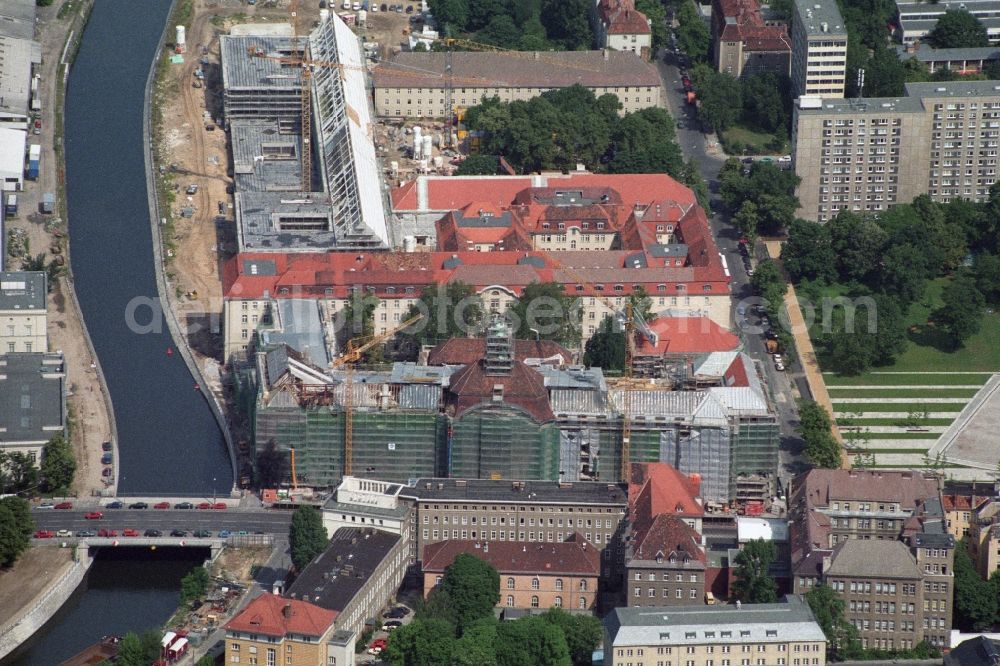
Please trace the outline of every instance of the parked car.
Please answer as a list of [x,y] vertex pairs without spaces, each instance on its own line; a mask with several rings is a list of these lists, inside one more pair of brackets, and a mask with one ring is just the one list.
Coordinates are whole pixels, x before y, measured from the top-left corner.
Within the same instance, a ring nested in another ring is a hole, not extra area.
[[194,505],[190,502],[181,502],[174,505],[174,509],[188,510],[194,508]]
[[379,9],[384,12],[388,10],[388,8],[387,4],[384,3],[380,5]]
[[144,536],[149,537],[162,537],[162,531],[155,529],[148,529],[144,531]]
[[249,534],[248,530],[239,530],[238,533],[239,536],[246,536]]
[[212,536],[212,532],[208,530],[198,530],[193,532],[192,536],[199,538],[208,538]]
[[98,530],[98,537],[107,538],[112,538],[118,536],[118,530],[103,529]]
[[120,509],[124,508],[123,502],[119,501],[113,501],[105,505],[105,509]]
[[399,620],[389,620],[382,625],[381,630],[383,631],[390,632],[393,630],[402,626],[402,622]]
[[85,514],[85,519],[92,520],[97,520],[103,518],[103,513],[98,511],[93,511]]
[[113,458],[111,453],[106,453],[102,455],[101,462],[105,465],[109,465],[113,463]]
[[226,205],[224,201],[219,201],[218,204],[218,211],[219,215],[225,215],[226,213]]
[[122,533],[124,537],[136,537],[140,536],[140,532],[137,529],[125,528]]
[[159,510],[163,510],[170,509],[170,503],[168,502],[160,502],[153,505],[153,509]]
[[149,508],[149,505],[145,502],[135,502],[128,506],[129,509],[138,510],[144,510]]
[[34,533],[34,538],[41,539],[48,538],[52,538],[55,536],[55,532],[47,530],[39,530]]
[[184,537],[188,536],[188,532],[184,530],[179,529],[175,529],[170,532],[170,536],[175,537]]
[[778,162],[781,163],[791,163],[792,159],[790,155],[785,155],[778,158]]
[[102,476],[107,477],[111,477],[113,474],[113,469],[110,467],[105,467],[102,471]]
[[383,612],[382,617],[386,619],[400,619],[406,617],[410,613],[409,609],[403,606],[396,606]]
[[211,503],[207,502],[202,502],[202,503],[197,504],[196,509],[202,510],[211,509],[213,505]]
[[102,443],[102,451],[111,451],[112,449],[112,444],[110,441],[106,441]]
[[37,508],[40,509],[53,509],[55,505],[54,504],[54,503],[50,501],[46,501],[41,503],[40,503]]
[[229,530],[223,529],[224,530],[220,530],[218,534],[219,538],[228,538],[232,534]]
[[56,536],[61,537],[71,537],[73,533],[69,530],[65,529],[61,529],[56,532]]
[[91,530],[78,530],[75,534],[76,537],[80,537],[84,538],[97,536],[95,532]]
[[73,504],[70,502],[61,502],[56,504],[54,508],[58,510],[70,510],[73,508]]
[[199,187],[195,184],[191,184],[187,186],[186,190],[186,194],[188,195],[192,195],[197,194]]
[[408,14],[412,14],[413,10],[413,7],[411,6],[407,6],[405,10],[405,13]]
[[368,649],[368,653],[374,655],[378,655],[386,648],[387,644],[387,640],[383,638],[379,638],[374,640],[371,644]]
[[227,505],[223,502],[216,502],[212,507],[213,509],[218,510],[223,510],[227,509]]

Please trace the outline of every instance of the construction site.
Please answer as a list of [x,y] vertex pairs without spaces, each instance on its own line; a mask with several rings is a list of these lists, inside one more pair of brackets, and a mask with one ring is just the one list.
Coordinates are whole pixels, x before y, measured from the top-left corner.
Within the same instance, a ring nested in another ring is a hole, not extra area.
[[387,372],[353,371],[348,363],[329,369],[319,369],[285,344],[256,352],[254,365],[238,375],[239,394],[252,422],[254,447],[260,452],[273,445],[295,462],[285,467],[287,484],[332,488],[345,474],[404,483],[421,476],[468,478],[626,482],[630,462],[667,461],[685,474],[700,474],[703,497],[720,506],[733,500],[762,501],[771,497],[778,453],[778,425],[749,358],[738,352],[711,354],[694,368],[700,388],[692,389],[670,379],[608,379],[600,369],[564,364],[544,348],[524,346],[513,339],[509,327],[499,318],[487,330],[485,338],[456,338],[430,352],[434,364],[396,363]]

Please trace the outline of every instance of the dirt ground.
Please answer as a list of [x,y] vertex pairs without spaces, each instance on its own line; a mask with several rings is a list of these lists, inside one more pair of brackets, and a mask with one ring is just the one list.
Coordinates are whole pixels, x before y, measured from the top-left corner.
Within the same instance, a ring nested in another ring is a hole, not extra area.
[[262,566],[267,562],[272,550],[270,546],[244,546],[236,548],[226,547],[212,567],[212,574],[228,579],[250,584],[254,567]]
[[4,626],[32,600],[40,594],[53,582],[60,578],[60,572],[72,564],[72,550],[68,548],[48,547],[30,548],[10,569],[0,570],[0,629]]

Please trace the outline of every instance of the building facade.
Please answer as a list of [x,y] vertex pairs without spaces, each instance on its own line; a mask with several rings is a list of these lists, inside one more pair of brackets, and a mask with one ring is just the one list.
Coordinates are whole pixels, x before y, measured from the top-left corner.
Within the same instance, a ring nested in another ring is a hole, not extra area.
[[401,583],[409,564],[408,545],[401,536],[369,528],[340,528],[333,536],[327,549],[306,566],[285,593],[288,598],[310,603],[337,614],[334,625],[337,630],[360,636],[367,619],[380,616],[380,612],[389,600],[393,598]]
[[430,544],[425,547],[422,565],[425,598],[440,583],[446,569],[459,554],[471,555],[488,563],[499,572],[500,580],[498,608],[545,609],[554,607],[578,610],[594,609],[601,570],[601,553],[578,533],[573,533],[564,540],[553,544],[489,541],[451,540]]
[[48,352],[47,335],[47,280],[45,272],[0,272],[0,353],[33,352]]
[[995,498],[980,505],[975,511],[970,522],[969,532],[966,542],[970,556],[979,574],[984,580],[988,580],[992,574],[1000,568],[1000,500]]
[[[443,118],[448,114],[449,97],[445,86],[446,70],[450,63],[454,86],[451,93],[451,111],[480,104],[483,98],[496,97],[505,102],[531,99],[547,91],[579,84],[591,90],[595,95],[615,94],[622,105],[622,114],[652,107],[665,107],[665,97],[657,70],[631,49],[622,51],[608,49],[603,51],[537,52],[456,52],[448,54],[437,52],[402,52],[373,71],[375,113],[382,117]],[[413,71],[428,72],[428,77],[413,76]]]
[[950,9],[959,9],[969,12],[986,28],[990,44],[1000,43],[1000,18],[997,14],[995,3],[991,0],[967,0],[958,6],[947,4],[928,3],[917,0],[901,0],[896,3],[898,22],[897,35],[905,45],[910,45],[923,41],[936,25],[938,20]]
[[595,29],[597,44],[602,48],[607,48],[619,51],[629,51],[648,59],[651,55],[652,39],[652,32],[649,20],[645,14],[636,10],[634,0],[597,0],[595,11]]
[[0,449],[8,453],[23,453],[38,465],[41,460],[44,447],[50,439],[59,434],[65,434],[67,425],[66,414],[66,378],[64,357],[61,353],[20,352],[0,355]]
[[808,606],[801,597],[789,596],[782,603],[735,606],[617,608],[604,619],[604,650],[606,666],[659,666],[663,664],[683,664],[687,666],[726,666],[775,664],[783,666],[824,666],[826,662],[826,639]]
[[225,625],[225,664],[304,666],[329,666],[354,663],[345,659],[350,655],[329,645],[335,634],[334,621],[338,614],[312,604],[282,598],[272,594],[266,593],[251,601],[247,606]]
[[792,40],[791,73],[794,96],[816,96],[824,98],[843,98],[845,90],[847,43],[848,38],[846,28],[836,3],[825,2],[821,4],[812,0],[796,0],[792,15],[791,36]]
[[760,3],[755,0],[714,0],[712,4],[712,37],[714,61],[717,71],[739,78],[770,72],[782,76],[789,76],[792,47],[787,24],[765,20]]
[[840,210],[877,211],[911,201],[922,193],[941,203],[957,198],[984,201],[997,177],[998,148],[1000,144],[1000,92],[985,82],[961,81],[954,82],[906,84],[906,97],[839,100],[802,98],[796,103],[792,142],[795,173],[802,179],[797,191],[801,206],[799,216],[822,222],[833,218]]
[[411,520],[409,514],[413,510],[412,503],[398,496],[403,487],[401,484],[349,476],[344,476],[333,497],[322,506],[323,522],[328,534],[336,534],[340,528],[373,528],[382,531],[400,535],[409,551]]

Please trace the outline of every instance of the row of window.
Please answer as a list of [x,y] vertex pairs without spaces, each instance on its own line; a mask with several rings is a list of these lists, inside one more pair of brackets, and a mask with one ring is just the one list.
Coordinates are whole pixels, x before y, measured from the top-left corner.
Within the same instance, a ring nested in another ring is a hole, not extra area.
[[[506,589],[511,590],[515,589],[516,585],[516,580],[512,577],[508,577],[506,580]],[[531,589],[536,590],[540,590],[540,580],[538,577],[534,577],[531,582]],[[555,580],[555,591],[563,591],[564,587],[563,579],[559,578]],[[588,583],[586,579],[581,579],[578,583],[579,591],[587,591],[588,587]],[[440,577],[437,578],[440,582]]]
[[[691,588],[688,591],[688,598],[693,599],[698,599],[698,590]],[[674,596],[676,599],[680,599],[684,598],[683,590],[680,588],[676,588]],[[656,598],[656,588],[648,588],[647,595],[648,598]],[[636,586],[634,589],[634,597],[638,598],[642,597],[641,588]],[[665,588],[662,591],[662,598],[670,598],[669,590]]]
[[[435,542],[448,539],[469,539],[486,538],[486,531],[472,531],[464,530],[451,530],[449,535],[449,530],[429,530],[425,528],[422,532],[423,542]],[[536,531],[520,532],[500,530],[501,531],[491,530],[489,539],[503,541],[536,541]],[[572,533],[568,532],[545,532],[537,531],[538,541],[561,542]],[[602,544],[602,534],[588,532],[585,537],[594,544]],[[612,533],[605,533],[603,537],[603,543],[612,544]]]
[[[646,578],[649,582],[655,582],[657,579],[655,573],[649,572]],[[698,582],[698,575],[692,572],[689,576],[689,582],[694,583]],[[634,573],[634,581],[643,581],[642,573],[638,571]],[[675,582],[683,582],[683,573],[675,573]],[[670,578],[670,573],[662,573],[662,582],[669,582]],[[671,557],[671,562],[675,561],[675,557]]]
[[[446,525],[477,525],[477,521],[484,526],[488,524],[495,526],[499,524],[502,526],[507,524],[506,516],[491,516],[487,524],[487,516],[453,516],[443,515],[441,519],[441,524]],[[574,522],[574,518],[566,518],[566,527],[592,528],[590,527],[602,528],[602,523],[601,519],[579,519]],[[533,527],[537,524],[535,518],[526,518],[522,516],[518,519],[520,525]],[[424,525],[430,524],[439,525],[439,515],[431,517],[425,514],[422,521]],[[548,517],[548,526],[563,527],[563,519]],[[612,529],[612,519],[604,519],[603,525],[604,529]],[[545,518],[538,518],[538,526],[542,528],[545,524]],[[514,525],[513,517],[509,524]]]

